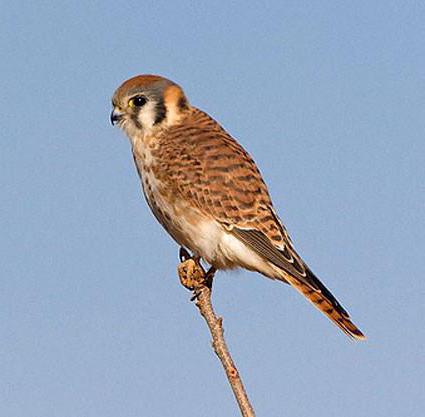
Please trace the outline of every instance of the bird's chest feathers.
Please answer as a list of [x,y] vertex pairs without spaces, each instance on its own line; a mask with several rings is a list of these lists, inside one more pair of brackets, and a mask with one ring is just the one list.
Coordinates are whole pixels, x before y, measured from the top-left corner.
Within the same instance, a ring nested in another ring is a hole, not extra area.
[[152,137],[148,136],[143,136],[132,141],[132,147],[133,155],[139,175],[142,181],[143,189],[148,199],[154,198],[156,194],[161,193],[164,186],[156,174],[158,171],[159,161],[158,156],[158,146]]
[[[172,236],[179,243],[194,250],[199,246],[210,246],[211,230],[198,227],[203,221],[203,217],[196,208],[192,207],[188,202],[181,198],[174,185],[170,181],[167,175],[163,159],[161,156],[160,148],[156,146],[154,142],[141,141],[133,142],[133,154],[137,169],[142,182],[144,192],[147,202],[153,213],[158,220]],[[203,243],[199,245],[198,240]]]
[[155,146],[153,138],[144,134],[143,136],[138,136],[132,139],[132,149],[135,161],[145,170],[149,170],[155,162],[153,154],[155,151],[156,146]]

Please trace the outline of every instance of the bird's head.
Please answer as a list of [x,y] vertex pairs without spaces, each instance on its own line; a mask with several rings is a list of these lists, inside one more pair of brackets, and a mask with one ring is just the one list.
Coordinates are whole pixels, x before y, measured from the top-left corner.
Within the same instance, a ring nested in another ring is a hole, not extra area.
[[111,113],[110,120],[113,125],[117,124],[131,138],[138,136],[152,133],[157,127],[161,129],[176,124],[181,119],[183,115],[189,108],[189,104],[182,89],[175,83],[165,78],[154,75],[140,75],[129,79],[122,84],[115,92],[112,99],[112,103],[113,109]]

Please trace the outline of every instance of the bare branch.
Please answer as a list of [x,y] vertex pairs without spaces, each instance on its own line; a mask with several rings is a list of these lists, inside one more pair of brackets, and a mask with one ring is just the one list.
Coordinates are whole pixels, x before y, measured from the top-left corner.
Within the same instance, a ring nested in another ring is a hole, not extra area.
[[222,323],[222,318],[217,316],[214,311],[212,306],[211,299],[212,278],[215,271],[210,271],[206,272],[200,264],[199,260],[191,258],[185,250],[181,248],[180,255],[182,261],[178,267],[178,274],[182,285],[194,292],[194,299],[199,310],[208,325],[212,338],[212,345],[215,352],[220,360],[239,406],[242,416],[247,417],[255,417],[255,413],[250,403],[241,378],[239,373],[232,359],[224,338]]

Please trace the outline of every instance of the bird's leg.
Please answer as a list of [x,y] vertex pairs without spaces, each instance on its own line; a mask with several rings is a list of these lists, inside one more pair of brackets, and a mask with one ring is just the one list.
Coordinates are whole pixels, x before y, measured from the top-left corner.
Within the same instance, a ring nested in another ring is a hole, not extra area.
[[205,271],[200,263],[200,257],[191,256],[185,248],[181,247],[179,253],[180,260],[181,262],[178,266],[178,274],[182,285],[186,288],[192,291],[196,291],[196,289],[204,285],[206,272]]
[[180,247],[179,252],[179,257],[181,262],[183,262],[191,258],[192,257],[189,253],[184,247]]
[[200,294],[201,287],[203,286],[207,287],[210,291],[211,293],[212,289],[213,280],[216,270],[213,266],[211,266],[206,273],[200,264],[197,265],[204,271],[203,283],[202,281],[202,284],[201,282],[199,287],[194,289],[193,294],[194,292],[193,298],[192,296],[191,301],[197,300]]
[[205,284],[211,291],[214,277],[216,272],[216,268],[213,266],[211,266],[206,273],[205,280]]
[[191,256],[185,248],[181,247],[179,253],[179,255],[181,262],[178,266],[178,274],[182,285],[189,290],[193,291],[194,295],[191,300],[192,301],[198,298],[200,289],[204,286],[208,287],[211,291],[214,274],[217,270],[213,267],[210,267],[208,271],[206,272],[200,262],[200,256]]
[[189,259],[193,259],[197,264],[201,266],[200,262],[201,258],[200,256],[196,255],[190,255],[190,253],[184,247],[180,247],[179,252],[179,257],[181,262],[183,262]]

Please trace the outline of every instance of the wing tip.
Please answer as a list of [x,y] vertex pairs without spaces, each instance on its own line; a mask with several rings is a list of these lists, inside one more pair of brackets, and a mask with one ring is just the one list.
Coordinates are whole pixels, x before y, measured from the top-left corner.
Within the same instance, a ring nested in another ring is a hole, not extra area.
[[367,338],[365,334],[356,327],[355,329],[350,329],[346,332],[353,340],[358,341],[363,341],[367,340]]

